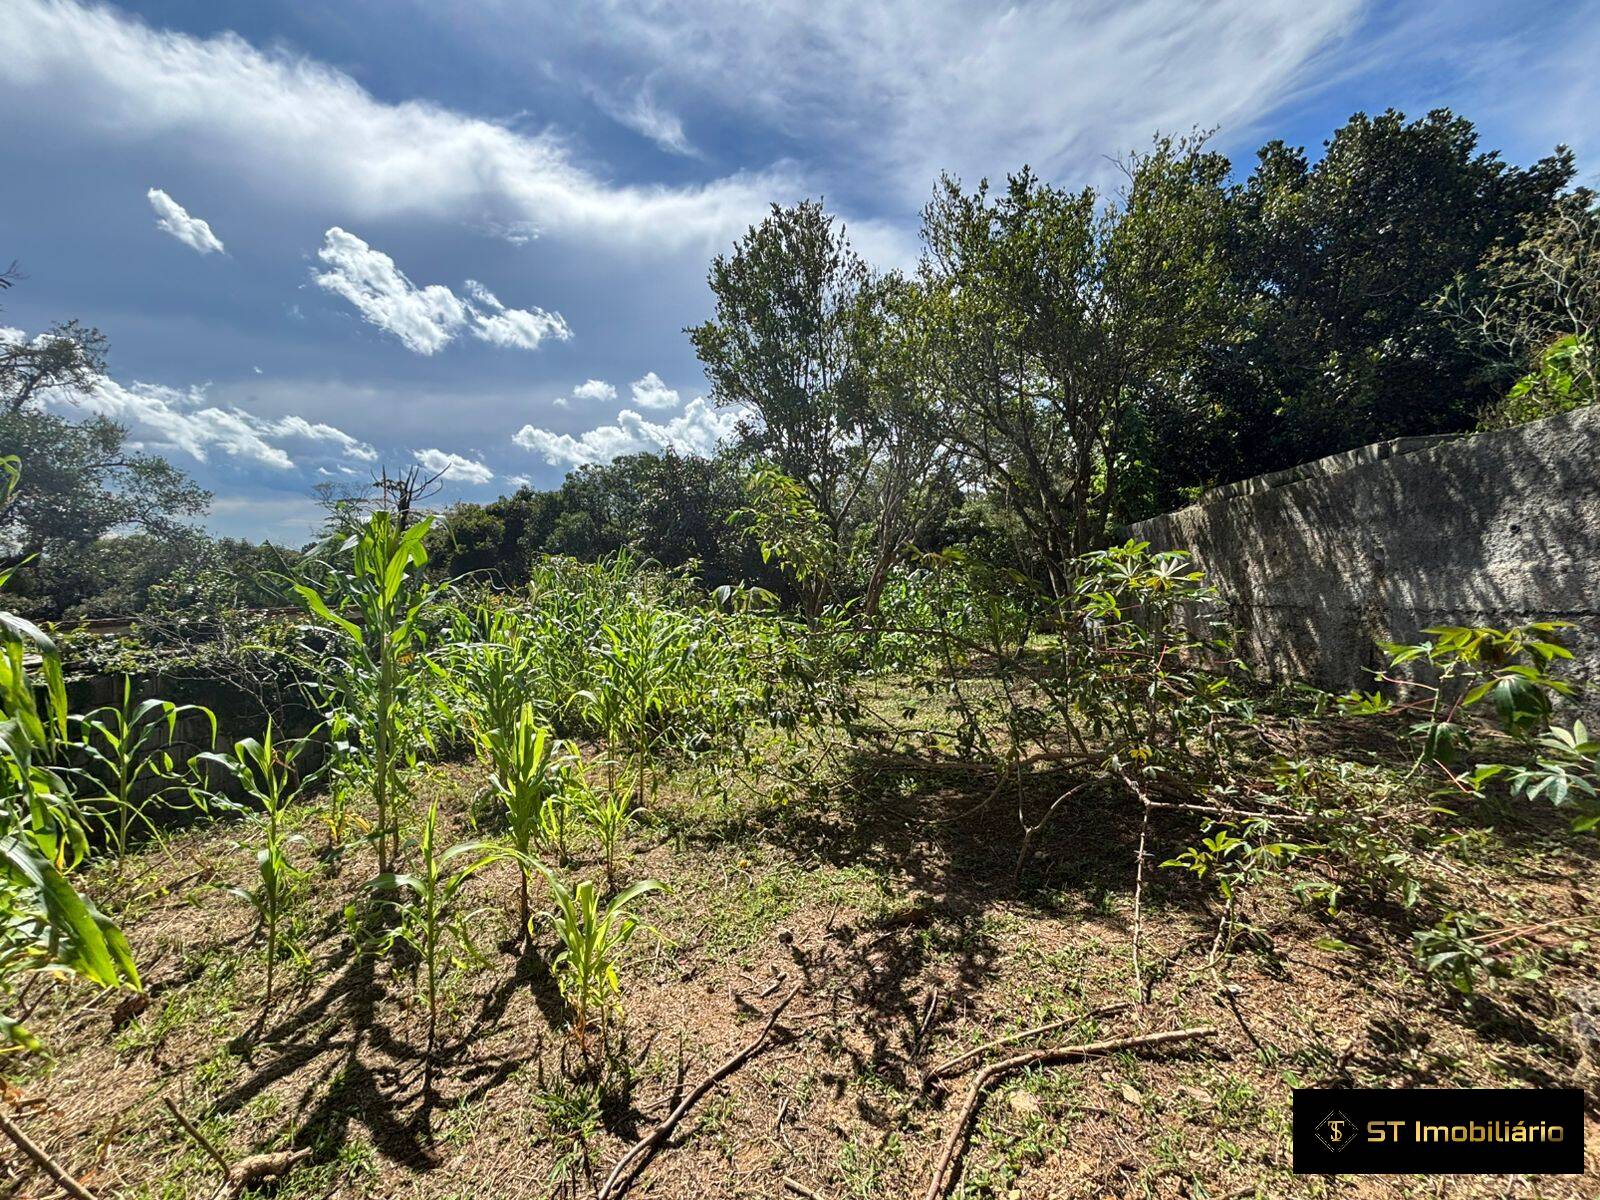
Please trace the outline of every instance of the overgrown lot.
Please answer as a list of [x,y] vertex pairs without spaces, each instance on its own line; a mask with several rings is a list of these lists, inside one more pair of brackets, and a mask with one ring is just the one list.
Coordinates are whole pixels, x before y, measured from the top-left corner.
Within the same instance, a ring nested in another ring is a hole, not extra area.
[[[1419,873],[1451,904],[1494,911],[1508,928],[1550,924],[1517,944],[1516,970],[1539,974],[1457,1001],[1418,968],[1403,912],[1377,901],[1322,919],[1295,899],[1296,872],[1270,878],[1249,896],[1249,935],[1218,973],[1204,968],[1221,909],[1211,892],[1171,869],[1154,873],[1142,919],[1152,978],[1148,1004],[1131,1006],[1132,869],[1139,824],[1120,797],[1092,797],[1046,834],[1020,888],[1009,883],[1020,836],[1014,813],[959,764],[921,769],[860,755],[831,768],[819,760],[803,794],[704,800],[674,777],[624,851],[629,869],[670,889],[640,910],[655,932],[634,940],[620,968],[625,1025],[605,1082],[579,1080],[543,929],[522,949],[509,871],[486,872],[473,883],[481,959],[452,962],[445,982],[438,1068],[429,1079],[412,963],[359,953],[340,912],[350,879],[373,869],[370,852],[351,852],[338,871],[315,869],[291,903],[294,950],[278,1000],[257,1032],[264,980],[252,913],[222,889],[255,869],[230,827],[198,831],[95,876],[93,889],[121,921],[144,968],[150,1007],[64,990],[35,1021],[58,1055],[18,1080],[30,1129],[89,1185],[120,1196],[207,1196],[221,1175],[160,1102],[173,1097],[229,1157],[296,1146],[313,1151],[276,1189],[280,1197],[581,1195],[705,1073],[754,1036],[775,1001],[799,984],[768,1048],[705,1098],[634,1188],[642,1196],[775,1196],[785,1175],[825,1196],[916,1196],[967,1080],[924,1089],[927,1072],[974,1045],[1044,1023],[1070,1022],[1049,1039],[1065,1044],[1184,1026],[1215,1025],[1217,1039],[1153,1058],[1118,1057],[1017,1073],[981,1109],[954,1193],[976,1196],[1592,1195],[1586,1180],[1327,1181],[1288,1173],[1288,1099],[1292,1085],[1549,1086],[1570,1083],[1580,1068],[1560,993],[1596,975],[1581,940],[1600,875],[1592,850],[1545,813],[1477,812],[1465,822],[1422,819],[1409,839]],[[1408,794],[1403,765],[1361,728],[1317,726],[1317,764],[1355,770],[1397,816]],[[467,837],[482,769],[458,762],[425,770],[418,802],[440,801],[451,836]],[[1152,835],[1156,855],[1177,849],[1190,827],[1163,820]],[[295,825],[319,842],[327,801],[304,805]],[[586,844],[571,869],[598,879],[604,865]]]
[[[1593,1050],[1573,1012],[1595,1003],[1592,743],[1560,717],[1559,630],[1445,631],[1393,653],[1398,668],[1431,667],[1394,699],[1268,689],[1226,659],[1226,631],[1197,623],[1211,597],[1182,559],[1130,545],[1085,558],[1072,596],[1046,604],[955,559],[894,576],[875,624],[828,612],[801,622],[749,590],[706,595],[684,580],[632,564],[544,563],[526,592],[469,592],[421,582],[422,534],[379,514],[301,585],[309,619],[281,649],[328,714],[313,740],[268,731],[182,765],[155,756],[142,795],[183,801],[185,828],[144,801],[126,837],[116,790],[75,723],[79,761],[40,769],[94,849],[67,874],[126,973],[119,987],[83,987],[86,949],[41,906],[32,943],[12,938],[10,1110],[49,1167],[96,1196],[889,1196],[1590,1196],[1591,1178],[1322,1178],[1291,1174],[1289,1100],[1294,1086],[1586,1086],[1594,1097]],[[12,1191],[45,1196],[58,1189],[34,1163],[8,1151]]]

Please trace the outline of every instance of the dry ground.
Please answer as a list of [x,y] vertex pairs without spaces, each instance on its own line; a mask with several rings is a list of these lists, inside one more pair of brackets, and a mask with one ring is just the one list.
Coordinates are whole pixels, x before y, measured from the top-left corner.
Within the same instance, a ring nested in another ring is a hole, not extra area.
[[[219,1170],[177,1127],[160,1100],[174,1098],[229,1155],[307,1146],[311,1157],[267,1194],[288,1198],[588,1196],[622,1149],[667,1114],[683,1091],[755,1034],[776,998],[799,985],[768,1046],[699,1104],[632,1188],[633,1197],[777,1197],[785,1175],[826,1198],[918,1197],[966,1079],[924,1091],[924,1071],[968,1047],[1039,1023],[1082,1016],[1053,1037],[1064,1043],[1204,1023],[1220,1036],[1146,1057],[1120,1056],[1033,1071],[1003,1082],[981,1108],[951,1196],[1046,1197],[1600,1196],[1593,1081],[1585,1177],[1298,1177],[1289,1170],[1289,1105],[1292,1086],[1557,1086],[1586,1077],[1559,996],[1598,974],[1572,919],[1597,917],[1595,852],[1545,813],[1464,815],[1467,836],[1434,844],[1429,869],[1466,906],[1556,925],[1533,938],[1526,964],[1542,973],[1462,1001],[1421,975],[1408,946],[1414,915],[1377,901],[1321,917],[1291,895],[1295,874],[1268,880],[1245,902],[1253,932],[1219,974],[1202,969],[1220,914],[1216,894],[1177,871],[1153,869],[1144,911],[1145,952],[1156,973],[1148,1004],[1084,1016],[1135,996],[1130,952],[1137,814],[1118,796],[1092,794],[1055,824],[1017,886],[1010,878],[1020,840],[1014,803],[981,804],[991,782],[955,767],[928,770],[860,754],[816,765],[808,786],[779,786],[779,771],[732,796],[696,797],[687,776],[671,779],[628,847],[625,877],[658,879],[669,889],[640,910],[656,931],[633,942],[622,975],[624,1034],[608,1086],[583,1084],[550,973],[550,935],[517,944],[511,868],[496,867],[475,882],[478,961],[463,955],[449,973],[438,1068],[424,1071],[422,1018],[408,965],[356,952],[345,908],[373,868],[361,848],[333,867],[316,861],[326,836],[314,805],[303,814],[298,860],[311,870],[296,896],[280,997],[261,1015],[262,954],[248,907],[222,889],[253,874],[247,829],[236,822],[193,830],[95,879],[94,892],[124,922],[149,986],[149,1007],[60,986],[32,1019],[56,1057],[12,1069],[14,1110],[29,1133],[100,1197],[205,1197],[216,1193]],[[483,779],[472,763],[425,768],[415,805],[440,799],[454,839],[473,836],[468,808]],[[1372,741],[1330,724],[1317,749],[1357,762],[1373,757]],[[1155,822],[1153,864],[1192,841],[1192,823]],[[50,1184],[10,1154],[12,1194],[52,1195]],[[592,852],[570,870],[598,874]]]

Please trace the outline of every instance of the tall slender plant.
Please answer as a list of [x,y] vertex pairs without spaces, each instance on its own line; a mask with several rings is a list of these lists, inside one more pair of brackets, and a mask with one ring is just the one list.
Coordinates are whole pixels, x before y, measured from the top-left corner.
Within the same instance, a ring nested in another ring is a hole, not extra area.
[[[381,895],[396,895],[399,920],[387,939],[388,946],[401,941],[411,946],[423,971],[423,997],[428,1011],[427,1052],[431,1062],[436,1043],[440,985],[441,956],[447,940],[453,937],[458,945],[469,950],[472,944],[467,925],[470,914],[459,912],[458,903],[471,877],[504,854],[503,850],[482,842],[456,844],[441,852],[437,847],[438,803],[431,803],[424,819],[419,847],[420,866],[414,874],[382,874],[368,886]],[[465,865],[455,865],[465,858]]]
[[654,750],[663,720],[678,706],[692,661],[693,644],[688,622],[679,614],[663,606],[636,604],[617,613],[604,627],[598,650],[598,682],[588,693],[591,712],[612,741],[626,745],[633,760],[635,803],[641,807],[647,802]]
[[313,778],[297,769],[297,763],[310,744],[306,739],[284,742],[276,740],[270,719],[262,737],[237,740],[231,753],[208,753],[197,756],[199,762],[212,762],[236,778],[247,800],[257,808],[262,828],[262,843],[255,853],[258,875],[255,887],[234,886],[228,891],[253,906],[265,938],[266,956],[266,981],[262,1007],[263,1019],[273,999],[281,922],[290,890],[300,873],[289,860],[288,849],[304,839],[286,830],[284,818],[288,809]]
[[343,657],[337,660],[339,701],[357,738],[355,745],[370,764],[370,785],[376,813],[375,834],[380,875],[388,872],[398,851],[398,824],[392,807],[404,788],[403,770],[426,729],[406,715],[423,670],[419,655],[427,640],[420,618],[438,590],[418,577],[428,558],[424,544],[431,517],[405,528],[393,514],[377,511],[339,546],[320,587],[302,583],[294,586],[312,613],[340,632],[346,645]]
[[548,729],[538,719],[531,704],[524,704],[509,728],[485,728],[479,732],[479,742],[493,769],[489,789],[503,806],[519,865],[519,911],[521,927],[526,931],[530,916],[528,881],[536,843],[549,842],[561,857],[565,856],[565,814],[554,809],[565,809],[568,763]]
[[179,704],[155,698],[134,703],[131,680],[124,675],[120,699],[74,719],[79,731],[76,749],[89,760],[85,773],[101,791],[83,798],[87,813],[103,831],[115,855],[124,856],[139,829],[156,838],[160,833],[151,811],[172,807],[180,793],[195,796],[195,789],[184,787],[172,749],[180,721],[190,717],[202,717],[209,726],[210,742],[214,744],[217,730],[215,714],[204,706]]

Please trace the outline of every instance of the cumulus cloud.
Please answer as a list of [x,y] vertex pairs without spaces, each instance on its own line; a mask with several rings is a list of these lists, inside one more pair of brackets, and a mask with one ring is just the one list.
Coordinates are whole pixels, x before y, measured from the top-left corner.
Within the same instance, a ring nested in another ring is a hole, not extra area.
[[496,345],[533,350],[547,337],[566,341],[572,334],[562,315],[537,308],[526,310],[508,308],[482,285],[469,279],[464,286],[470,299],[459,297],[448,287],[436,283],[418,288],[398,267],[391,257],[337,226],[327,230],[318,257],[328,269],[312,276],[317,285],[351,303],[368,322],[396,336],[409,350],[429,356],[449,345],[462,331]]
[[157,227],[191,248],[203,255],[215,252],[225,253],[224,244],[216,237],[208,223],[204,220],[193,216],[161,189],[152,188],[147,191],[147,197],[158,218]]
[[[59,412],[84,412],[113,420],[127,428],[133,448],[165,454],[185,454],[199,462],[210,461],[213,453],[277,469],[290,469],[296,465],[290,451],[320,454],[363,463],[375,462],[379,456],[372,446],[334,426],[292,414],[274,418],[261,416],[239,408],[209,403],[205,385],[181,389],[138,381],[126,385],[102,375],[85,390],[66,393],[54,389],[40,394],[44,403]],[[29,336],[20,329],[0,325],[0,346],[25,342]]]
[[534,350],[547,336],[562,341],[571,339],[571,331],[562,315],[537,308],[526,310],[510,309],[503,305],[493,293],[475,281],[469,279],[464,286],[477,305],[471,307],[473,336],[498,345]]
[[429,356],[448,345],[468,320],[466,306],[449,288],[438,284],[417,288],[398,268],[391,257],[337,226],[327,230],[318,257],[329,269],[314,276],[317,285],[349,301],[368,322],[396,335],[408,349]]
[[429,473],[450,480],[470,484],[484,484],[494,480],[493,470],[481,462],[434,448],[413,451],[413,458]]
[[276,418],[262,417],[234,406],[224,407],[209,403],[203,386],[183,390],[139,381],[126,385],[104,376],[87,393],[68,399],[54,396],[50,402],[58,408],[75,408],[116,421],[129,429],[130,440],[137,448],[164,454],[185,454],[199,462],[209,462],[215,454],[284,471],[297,466],[291,451],[326,454],[366,463],[377,461],[376,449],[333,426],[292,415]]
[[569,409],[574,399],[584,401],[591,404],[608,404],[615,401],[618,393],[615,386],[605,381],[591,378],[573,388],[571,396],[556,396],[551,402],[554,407],[560,409]]
[[231,174],[265,195],[338,209],[364,219],[432,217],[525,231],[533,221],[542,230],[576,232],[662,249],[717,245],[759,215],[773,195],[801,190],[785,172],[741,173],[692,186],[621,185],[602,178],[574,160],[569,143],[556,131],[528,133],[418,99],[392,103],[377,99],[345,72],[286,49],[261,50],[232,32],[208,38],[150,28],[110,7],[90,7],[67,0],[8,0],[0,27],[0,79],[63,122],[124,148],[148,143],[186,146],[213,171]]
[[633,402],[641,407],[653,409],[665,409],[678,407],[680,399],[679,392],[670,388],[653,372],[649,372],[641,379],[633,382],[630,387]]
[[615,401],[617,394],[617,389],[610,383],[596,379],[589,379],[573,388],[573,398],[599,403],[609,403]]
[[512,438],[517,445],[541,455],[548,464],[573,466],[608,462],[624,454],[670,449],[683,454],[708,456],[714,452],[718,442],[733,435],[742,415],[738,409],[716,410],[702,396],[689,401],[680,414],[662,423],[652,422],[629,408],[619,412],[615,424],[602,426],[575,436],[525,424]]

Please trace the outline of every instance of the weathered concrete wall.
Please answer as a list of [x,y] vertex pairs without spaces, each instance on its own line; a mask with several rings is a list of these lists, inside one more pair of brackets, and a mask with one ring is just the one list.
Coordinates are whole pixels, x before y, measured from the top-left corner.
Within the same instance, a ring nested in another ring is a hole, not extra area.
[[1228,603],[1241,629],[1243,655],[1277,677],[1301,677],[1333,690],[1371,683],[1370,669],[1381,664],[1373,640],[1412,640],[1425,627],[1444,624],[1508,625],[1549,617],[1574,623],[1567,637],[1577,659],[1570,674],[1592,686],[1581,707],[1588,713],[1600,712],[1600,406],[1508,430],[1451,439],[1409,439],[1373,446],[1211,492],[1194,506],[1132,526],[1130,534],[1159,548],[1189,549]]

